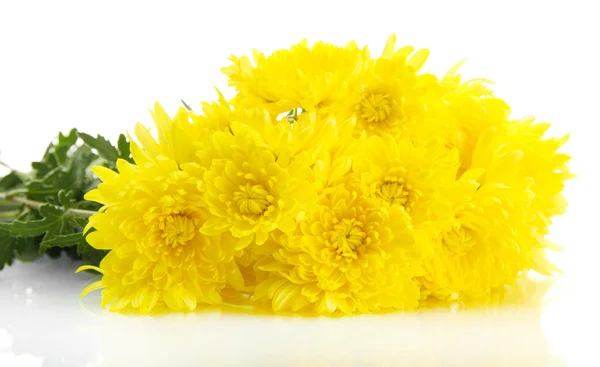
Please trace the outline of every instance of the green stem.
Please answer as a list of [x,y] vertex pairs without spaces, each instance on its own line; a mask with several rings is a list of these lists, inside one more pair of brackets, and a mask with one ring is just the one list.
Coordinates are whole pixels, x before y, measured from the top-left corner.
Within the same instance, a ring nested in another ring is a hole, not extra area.
[[292,124],[297,121],[298,114],[298,110],[297,108],[293,108],[288,114],[286,117],[286,120],[291,124]]
[[182,99],[180,99],[182,103],[187,110],[191,112],[193,112],[192,108]]
[[[21,204],[23,204],[28,207],[37,210],[40,206],[45,203],[37,201],[29,200],[24,198],[14,197],[5,193],[0,193],[0,200]],[[90,217],[98,212],[88,210],[76,209],[71,208],[66,211],[65,215],[76,217]]]

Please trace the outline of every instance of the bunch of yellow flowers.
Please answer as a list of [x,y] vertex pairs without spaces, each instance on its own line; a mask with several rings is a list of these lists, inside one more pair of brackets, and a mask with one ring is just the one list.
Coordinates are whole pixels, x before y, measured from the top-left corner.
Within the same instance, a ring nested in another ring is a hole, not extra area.
[[569,177],[568,156],[557,151],[568,138],[543,138],[549,124],[534,123],[533,119],[510,120],[510,106],[492,94],[485,80],[462,81],[456,66],[441,78],[420,72],[429,51],[397,46],[393,35],[379,58],[352,42],[342,47],[320,42],[311,46],[304,41],[266,56],[256,50],[251,59],[232,56],[230,65],[222,69],[237,93],[229,102],[219,93],[218,102],[204,103],[201,115],[183,107],[171,118],[158,103],[152,112],[157,134],[138,123],[131,149],[135,164],[118,161],[118,173],[99,166],[94,171],[103,182],[85,198],[105,205],[89,220],[87,241],[96,249],[111,250],[97,269],[103,278],[87,287],[83,293],[103,288],[102,303],[115,311],[147,313],[163,310],[190,311],[210,305],[266,306],[274,311],[335,315],[406,310],[449,302],[483,304],[530,269],[548,275],[557,270],[546,258],[545,250],[559,248],[545,239],[552,217],[564,212],[566,204],[561,192]]

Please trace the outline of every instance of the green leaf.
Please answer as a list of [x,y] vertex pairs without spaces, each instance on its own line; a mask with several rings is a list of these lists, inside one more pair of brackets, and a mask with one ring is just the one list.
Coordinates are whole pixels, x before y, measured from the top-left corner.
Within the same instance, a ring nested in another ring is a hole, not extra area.
[[71,147],[76,144],[77,140],[77,129],[72,129],[67,136],[66,136],[59,132],[58,143],[54,148],[54,153],[56,160],[59,164],[63,164],[68,158],[68,152]]
[[59,203],[63,206],[63,210],[65,211],[73,207],[73,205],[77,202],[73,199],[74,195],[75,194],[71,191],[60,190],[58,194]]
[[[30,181],[26,184],[27,194],[28,198],[40,201],[46,201],[47,196],[55,197],[55,203],[57,199],[56,196],[60,190],[74,191],[76,200],[82,200],[88,186],[95,180],[88,167],[98,158],[88,147],[83,146],[77,148],[72,155],[65,160],[61,166],[58,166],[48,172],[43,176]],[[38,162],[37,167],[42,167],[39,172],[47,167],[44,163]]]
[[22,185],[24,181],[16,171],[12,171],[7,175],[1,178],[0,181],[0,191],[5,192],[9,190],[13,189]]
[[78,135],[88,147],[96,150],[99,156],[109,162],[114,162],[118,159],[119,154],[117,150],[110,142],[100,135],[95,138],[90,135],[83,133],[78,133]]
[[51,171],[51,169],[48,164],[47,164],[43,162],[32,162],[32,167],[34,174],[35,178],[40,178],[44,177],[47,173]]
[[15,220],[22,221],[26,221],[40,219],[41,217],[38,211],[25,207],[23,211],[19,214]]
[[83,241],[77,244],[77,252],[81,258],[90,262],[93,264],[98,265],[108,252],[104,250],[98,250],[89,245],[86,241]]
[[76,195],[80,200],[83,199],[82,195],[85,194],[85,188],[95,179],[89,168],[98,158],[91,150],[88,146],[81,146],[75,150],[69,164],[68,171],[71,177],[71,188],[81,191],[80,195]]
[[54,235],[49,239],[44,239],[43,244],[47,247],[70,247],[85,241],[82,233],[69,233],[71,234],[58,235]]
[[56,146],[72,146],[76,144],[78,138],[77,133],[77,131],[74,127],[66,136],[59,132],[58,141],[58,145]]
[[74,217],[70,219],[82,230],[86,227],[89,222],[90,221],[86,218],[80,217]]
[[5,265],[11,265],[15,257],[15,253],[11,242],[11,238],[8,232],[0,230],[0,270],[2,270]]
[[32,237],[42,235],[45,233],[54,229],[61,224],[64,218],[64,211],[50,204],[44,204],[39,209],[40,214],[42,215],[43,219],[23,222],[24,221],[16,220],[11,223],[0,223],[0,230],[9,231],[14,236]]
[[34,173],[34,177],[40,179],[47,175],[49,172],[58,167],[58,162],[57,164],[56,158],[54,154],[54,144],[50,143],[48,146],[41,161],[32,163],[33,173]]
[[26,184],[27,194],[28,198],[40,201],[46,201],[46,196],[54,196],[62,189],[72,189],[72,178],[68,171],[63,167],[56,167],[42,178],[33,180]]
[[13,237],[12,239],[17,259],[24,261],[32,261],[40,257],[39,248],[39,242],[42,240],[38,237],[32,237],[28,238],[18,237]]
[[[32,237],[44,235],[40,245],[40,254],[52,247],[61,247],[73,246],[84,240],[81,232],[78,231],[79,227],[72,219],[65,215],[65,210],[50,204],[44,204],[39,208],[39,212],[44,219],[38,220],[24,221],[16,220],[11,223],[0,223],[0,229],[10,232],[12,236]],[[70,202],[70,194],[60,191],[59,196],[61,203]]]
[[124,159],[131,163],[134,163],[131,155],[130,148],[130,142],[129,142],[124,134],[121,134],[118,139],[118,144],[119,158]]

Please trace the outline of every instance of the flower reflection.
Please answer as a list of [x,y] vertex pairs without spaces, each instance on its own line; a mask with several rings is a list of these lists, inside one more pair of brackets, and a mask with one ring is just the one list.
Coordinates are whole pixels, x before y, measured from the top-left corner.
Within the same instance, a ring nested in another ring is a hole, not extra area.
[[[502,306],[490,302],[490,307],[473,309],[464,304],[462,312],[452,312],[452,305],[439,305],[435,308],[414,312],[334,318],[313,318],[266,315],[241,309],[210,309],[203,312],[150,316],[120,315],[100,310],[97,299],[86,298],[82,308],[75,300],[82,285],[68,282],[82,280],[71,275],[77,264],[45,262],[41,260],[39,271],[19,264],[3,271],[3,280],[14,285],[12,297],[0,297],[0,334],[9,336],[11,342],[0,345],[0,364],[9,366],[26,359],[19,357],[27,354],[25,366],[163,366],[167,365],[186,366],[398,366],[564,366],[564,359],[553,356],[541,324],[547,300],[545,295],[552,282],[525,277],[520,280],[517,288],[505,289],[495,298]],[[27,306],[27,287],[32,287],[30,306]]]
[[552,282],[540,282],[525,276],[518,283],[518,288],[504,289],[497,298],[504,306],[490,304],[488,308],[468,309],[457,313],[440,308],[418,312],[336,318],[306,318],[295,316],[256,315],[255,311],[233,310],[210,311],[185,315],[166,315],[151,317],[115,316],[98,323],[106,365],[126,365],[133,360],[163,366],[175,360],[181,365],[332,366],[395,366],[400,364],[410,366],[563,366],[566,361],[552,355],[540,323],[540,316],[543,310],[544,296]]

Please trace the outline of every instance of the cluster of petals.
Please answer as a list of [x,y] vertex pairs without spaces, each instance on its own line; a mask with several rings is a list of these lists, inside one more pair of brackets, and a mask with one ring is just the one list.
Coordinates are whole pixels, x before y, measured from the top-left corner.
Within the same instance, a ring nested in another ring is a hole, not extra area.
[[452,303],[479,304],[490,302],[530,270],[547,275],[558,271],[546,258],[546,251],[560,248],[545,239],[552,217],[563,213],[567,204],[560,192],[571,175],[567,165],[570,158],[559,150],[568,138],[545,138],[549,124],[511,117],[509,104],[495,96],[485,79],[463,81],[458,71],[459,63],[440,78],[422,71],[429,51],[397,46],[393,35],[379,57],[352,42],[343,47],[320,42],[311,46],[305,41],[267,56],[255,50],[252,58],[232,56],[230,65],[222,69],[236,93],[229,101],[220,92],[216,102],[203,103],[200,114],[182,107],[172,117],[157,103],[152,113],[155,129],[137,124],[131,148],[135,164],[119,160],[116,172],[101,166],[93,170],[103,182],[85,197],[104,205],[89,221],[87,240],[95,248],[110,251],[97,269],[103,276],[83,292],[102,289],[102,303],[117,311],[147,313],[163,310],[190,311],[210,305],[248,306],[276,311],[329,315],[385,312]]

